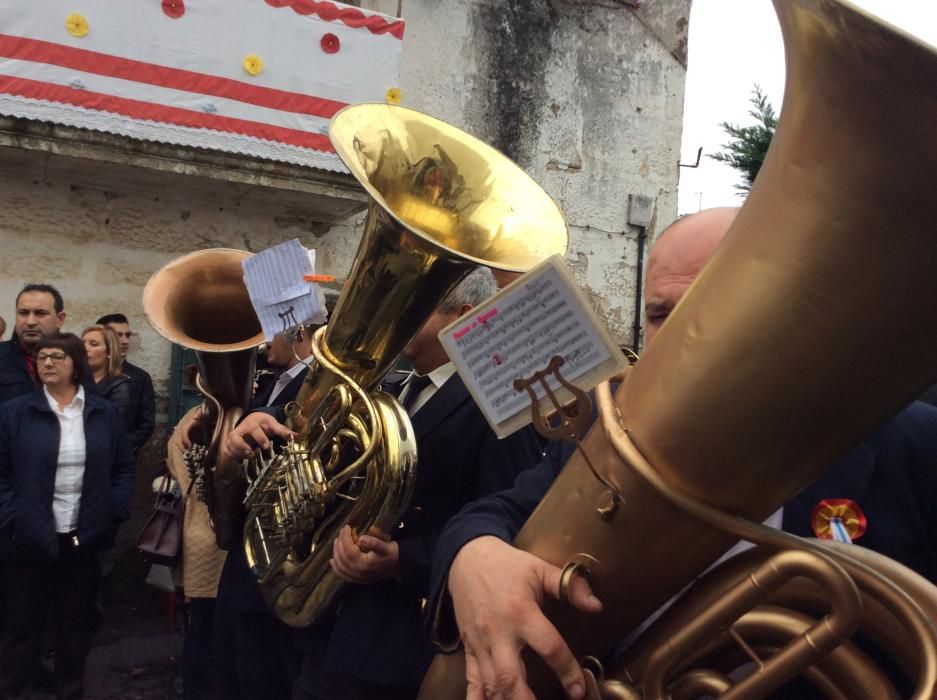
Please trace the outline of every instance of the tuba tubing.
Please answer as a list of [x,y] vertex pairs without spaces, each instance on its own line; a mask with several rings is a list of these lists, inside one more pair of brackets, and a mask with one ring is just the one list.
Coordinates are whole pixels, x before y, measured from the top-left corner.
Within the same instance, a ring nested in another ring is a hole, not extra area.
[[[937,328],[919,319],[921,304],[937,298],[937,239],[932,235],[937,209],[933,195],[937,142],[932,136],[937,110],[937,56],[933,49],[842,0],[774,0],[786,50],[787,82],[779,125],[760,175],[724,241],[614,396],[621,422],[636,450],[670,491],[759,523],[821,473],[825,467],[870,430],[904,406],[936,377]],[[600,562],[588,578],[605,611],[590,618],[556,602],[543,608],[578,657],[607,658],[618,642],[732,546],[736,538],[701,523],[657,492],[620,459],[597,425],[582,443],[602,476],[617,487],[625,503],[605,521],[596,512],[608,494],[578,452],[572,457],[516,539],[514,544],[559,567],[581,556]],[[537,698],[561,697],[560,685],[535,659],[528,676]],[[423,686],[422,697],[452,697],[432,690],[447,685],[445,665],[440,659]],[[933,639],[934,632],[925,619],[920,636]],[[930,661],[923,682],[934,680]]]

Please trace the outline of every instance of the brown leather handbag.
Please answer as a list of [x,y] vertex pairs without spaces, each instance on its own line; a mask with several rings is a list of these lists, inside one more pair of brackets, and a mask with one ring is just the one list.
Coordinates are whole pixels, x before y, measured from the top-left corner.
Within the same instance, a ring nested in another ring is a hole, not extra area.
[[171,566],[175,565],[181,550],[183,524],[186,502],[195,480],[191,480],[184,497],[179,491],[172,488],[172,480],[168,474],[163,477],[156,495],[153,511],[141,530],[137,540],[137,548],[149,562]]

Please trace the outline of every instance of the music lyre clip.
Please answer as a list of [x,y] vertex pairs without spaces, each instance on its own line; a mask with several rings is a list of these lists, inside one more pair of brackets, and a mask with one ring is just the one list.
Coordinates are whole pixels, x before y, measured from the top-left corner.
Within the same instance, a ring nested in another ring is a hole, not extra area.
[[284,312],[277,312],[278,317],[280,318],[283,324],[283,332],[285,333],[291,329],[299,325],[294,313],[294,306],[290,305]]
[[[516,391],[526,390],[530,396],[534,427],[540,434],[549,439],[562,439],[578,443],[578,435],[588,427],[591,417],[592,403],[588,394],[569,382],[562,376],[560,369],[565,363],[563,356],[553,355],[545,369],[534,372],[528,379],[514,379],[513,385]],[[574,401],[562,406],[546,379],[551,374],[561,386],[573,393]],[[533,387],[538,383],[549,398],[554,411],[545,415],[541,413],[539,402]],[[555,425],[550,420],[555,417],[559,418],[559,424]]]
[[[597,509],[599,516],[604,519],[609,518],[617,508],[622,499],[618,488],[598,472],[580,440],[580,436],[591,423],[592,402],[587,392],[572,384],[562,376],[560,369],[565,363],[563,356],[553,355],[545,369],[536,371],[528,378],[514,379],[513,386],[517,392],[526,390],[531,398],[532,423],[536,431],[548,439],[562,439],[575,443],[595,478],[609,490],[608,501]],[[574,399],[565,405],[561,404],[546,379],[551,375],[573,395]],[[539,400],[533,387],[537,384],[541,385],[555,410],[545,415],[541,412]],[[558,418],[558,424],[550,421],[554,418]]]

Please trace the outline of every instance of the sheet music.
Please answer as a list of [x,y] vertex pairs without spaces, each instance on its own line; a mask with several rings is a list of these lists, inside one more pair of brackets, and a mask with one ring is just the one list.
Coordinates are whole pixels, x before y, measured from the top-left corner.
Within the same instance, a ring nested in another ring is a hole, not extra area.
[[[521,278],[486,303],[474,309],[440,334],[441,341],[479,405],[493,425],[504,423],[521,412],[529,409],[531,404],[529,393],[515,391],[513,384],[515,378],[529,377],[536,371],[545,369],[551,358],[558,354],[566,360],[560,372],[568,380],[574,380],[605,363],[621,366],[625,360],[612,356],[621,354],[592,318],[585,301],[568,276],[561,272],[562,261],[557,258]],[[552,389],[559,385],[552,376],[549,381]],[[537,386],[538,398],[544,395],[542,388]],[[591,388],[597,381],[584,388]]]
[[251,301],[261,323],[265,339],[270,342],[275,335],[303,323],[323,323],[327,319],[324,295],[316,284],[304,281],[304,274],[315,274],[315,251],[305,249],[298,239],[293,239],[267,249],[243,261],[245,281]]

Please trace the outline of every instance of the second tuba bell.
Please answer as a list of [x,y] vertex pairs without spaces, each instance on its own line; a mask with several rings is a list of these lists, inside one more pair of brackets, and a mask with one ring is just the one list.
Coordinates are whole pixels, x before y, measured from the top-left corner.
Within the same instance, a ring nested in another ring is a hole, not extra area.
[[171,261],[153,275],[144,289],[143,308],[153,328],[166,339],[194,351],[198,373],[196,384],[204,399],[203,408],[210,431],[201,440],[197,482],[202,499],[208,508],[219,546],[229,549],[240,540],[240,506],[242,476],[238,465],[219,459],[225,438],[246,410],[251,398],[257,347],[264,339],[259,320],[252,306],[243,278],[242,263],[251,253],[233,249],[207,249],[188,254]]

